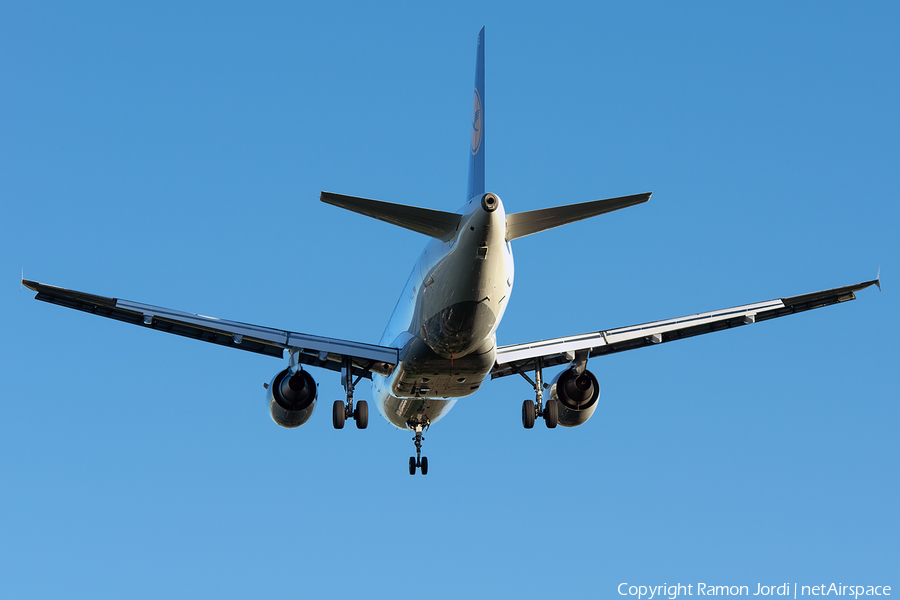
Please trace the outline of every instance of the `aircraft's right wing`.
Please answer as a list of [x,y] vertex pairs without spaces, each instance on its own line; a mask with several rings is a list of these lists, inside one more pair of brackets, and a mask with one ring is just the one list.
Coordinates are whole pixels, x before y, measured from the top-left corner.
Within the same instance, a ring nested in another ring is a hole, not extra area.
[[317,336],[231,321],[119,299],[94,295],[27,280],[22,280],[23,285],[36,292],[35,299],[160,331],[246,351],[282,358],[285,350],[292,351],[298,362],[340,372],[346,358],[352,360],[353,374],[371,378],[371,372],[390,374],[398,363],[398,350],[394,348]]
[[876,279],[858,284],[814,293],[762,302],[672,319],[560,338],[496,348],[496,363],[491,374],[492,379],[534,370],[538,359],[542,359],[542,366],[547,367],[573,362],[579,356],[586,358],[600,356],[733,328],[843,302],[856,299],[855,292],[877,284],[880,289],[880,281]]

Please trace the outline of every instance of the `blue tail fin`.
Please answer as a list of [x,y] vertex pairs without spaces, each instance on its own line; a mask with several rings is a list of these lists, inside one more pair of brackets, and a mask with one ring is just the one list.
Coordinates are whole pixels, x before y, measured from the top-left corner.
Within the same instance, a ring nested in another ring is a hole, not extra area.
[[478,36],[473,113],[468,176],[468,200],[485,192],[484,132],[484,26]]

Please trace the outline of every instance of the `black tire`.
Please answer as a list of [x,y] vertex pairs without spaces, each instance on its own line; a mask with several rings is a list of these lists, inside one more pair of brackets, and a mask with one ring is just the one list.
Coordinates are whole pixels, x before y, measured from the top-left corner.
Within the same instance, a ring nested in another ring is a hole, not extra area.
[[420,470],[422,475],[427,475],[428,469],[428,462],[426,457],[422,457],[421,460],[421,466]]
[[547,428],[553,429],[558,425],[558,400],[548,400],[544,410],[544,417]]
[[416,472],[416,461],[415,457],[410,457],[409,462],[409,474],[413,476]]
[[356,427],[359,429],[366,429],[368,421],[368,411],[367,402],[363,400],[356,403],[356,407],[354,411],[354,419],[356,423]]
[[343,402],[338,400],[333,403],[333,425],[335,429],[342,429],[344,425],[345,419],[345,406]]
[[533,428],[535,421],[535,406],[533,400],[524,400],[522,408],[522,422],[525,429],[529,429]]

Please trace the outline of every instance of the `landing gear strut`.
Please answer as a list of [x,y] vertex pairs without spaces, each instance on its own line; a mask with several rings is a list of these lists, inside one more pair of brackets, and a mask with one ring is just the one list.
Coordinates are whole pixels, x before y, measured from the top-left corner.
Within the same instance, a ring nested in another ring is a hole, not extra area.
[[335,429],[342,429],[344,425],[345,419],[355,419],[357,429],[366,429],[368,421],[368,413],[367,402],[363,400],[356,403],[355,408],[353,396],[355,384],[359,382],[363,375],[361,373],[354,382],[352,370],[353,366],[351,357],[345,356],[343,359],[343,365],[341,371],[341,381],[346,393],[346,401],[335,400],[333,407],[333,425]]
[[547,401],[544,407],[543,398],[544,385],[542,375],[542,371],[543,363],[542,358],[537,358],[535,368],[535,380],[533,381],[526,375],[519,370],[520,375],[533,385],[535,392],[535,400],[524,400],[522,410],[522,420],[524,428],[529,429],[533,428],[537,416],[543,417],[548,428],[555,428],[558,423],[558,401],[552,399]]
[[424,438],[422,434],[425,428],[422,424],[414,424],[409,427],[414,430],[415,434],[414,440],[416,448],[416,456],[409,459],[409,474],[413,476],[418,468],[420,470],[422,475],[427,475],[428,469],[428,464],[427,457],[422,457],[421,452],[422,442]]

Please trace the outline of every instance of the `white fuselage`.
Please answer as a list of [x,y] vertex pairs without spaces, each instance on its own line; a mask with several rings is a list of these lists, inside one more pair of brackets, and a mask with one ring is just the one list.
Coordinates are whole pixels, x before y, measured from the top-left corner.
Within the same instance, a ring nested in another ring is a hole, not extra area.
[[481,195],[472,199],[458,211],[463,215],[455,236],[447,241],[431,239],[413,269],[380,342],[399,349],[400,362],[390,376],[373,375],[373,396],[379,411],[390,422],[399,427],[431,424],[444,415],[459,398],[474,393],[490,373],[495,361],[496,331],[511,295],[514,273],[512,252],[506,237],[506,215],[500,198],[488,193],[492,199],[486,207]]

